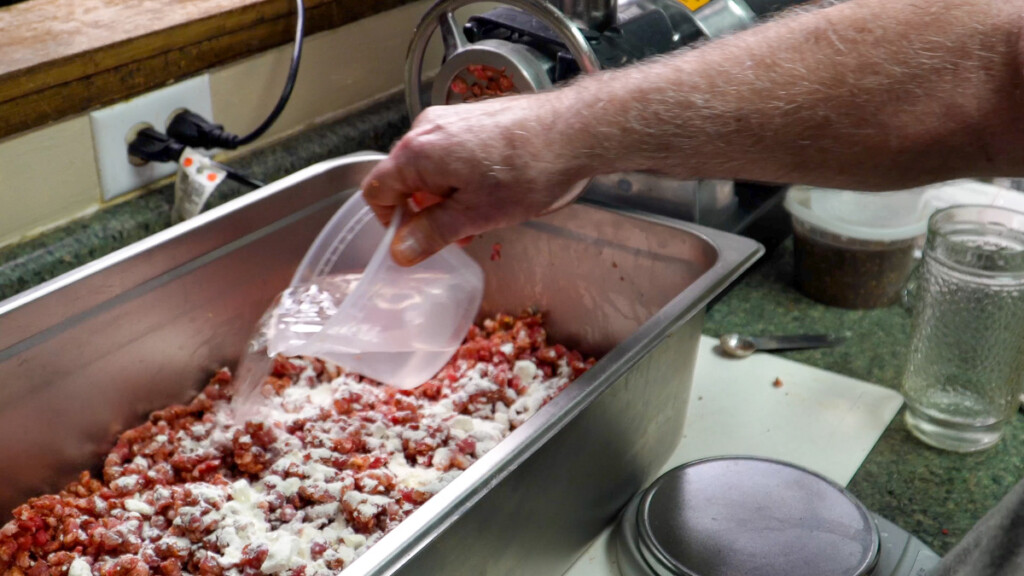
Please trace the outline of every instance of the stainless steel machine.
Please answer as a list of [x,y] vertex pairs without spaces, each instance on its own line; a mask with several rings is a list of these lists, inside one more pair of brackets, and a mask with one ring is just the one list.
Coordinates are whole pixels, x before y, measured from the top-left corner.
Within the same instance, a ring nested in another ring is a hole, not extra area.
[[[410,44],[406,66],[406,100],[410,115],[414,118],[425,106],[461,103],[492,97],[545,90],[576,75],[622,66],[706,39],[711,39],[755,25],[758,19],[807,0],[551,0],[501,0],[485,3],[478,0],[439,0],[423,15]],[[636,209],[749,236],[771,246],[789,234],[788,220],[781,206],[783,187],[721,181],[682,181],[644,174],[630,173],[602,176],[592,180],[583,195],[592,202],[613,207]],[[438,33],[443,44],[443,63],[430,81],[424,70],[430,41]],[[477,12],[462,23],[456,12],[484,5],[498,7]]]

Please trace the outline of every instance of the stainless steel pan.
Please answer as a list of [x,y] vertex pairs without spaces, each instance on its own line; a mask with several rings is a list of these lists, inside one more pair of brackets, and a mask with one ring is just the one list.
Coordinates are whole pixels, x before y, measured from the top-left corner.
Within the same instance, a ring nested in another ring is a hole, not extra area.
[[[482,315],[536,306],[547,313],[551,339],[602,357],[595,367],[345,570],[345,574],[557,574],[564,570],[634,492],[664,463],[681,435],[705,305],[760,254],[760,247],[748,239],[675,222],[578,204],[534,222],[484,235],[468,249],[485,270],[487,283]],[[286,286],[295,266],[323,224],[382,156],[365,152],[318,164],[13,298],[0,304],[0,505],[6,511],[30,495],[59,488],[83,468],[96,468],[118,430],[139,423],[147,411],[189,398],[219,366],[234,365],[253,324],[275,294]],[[494,242],[502,245],[500,261],[489,259]]]

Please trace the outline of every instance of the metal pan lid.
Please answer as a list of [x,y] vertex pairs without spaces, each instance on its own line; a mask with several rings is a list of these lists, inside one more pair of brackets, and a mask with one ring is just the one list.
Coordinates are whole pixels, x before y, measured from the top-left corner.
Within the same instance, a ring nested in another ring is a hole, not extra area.
[[650,568],[658,575],[715,576],[751,574],[762,576],[859,576],[871,573],[877,561],[879,549],[879,537],[876,526],[867,509],[842,487],[821,476],[790,464],[757,458],[717,458],[693,462],[673,469],[656,480],[642,495],[636,515],[637,547]]

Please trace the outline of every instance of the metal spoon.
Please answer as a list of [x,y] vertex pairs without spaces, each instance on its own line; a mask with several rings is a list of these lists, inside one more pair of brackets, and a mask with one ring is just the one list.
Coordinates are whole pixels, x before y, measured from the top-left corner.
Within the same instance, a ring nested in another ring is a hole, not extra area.
[[719,339],[722,351],[731,356],[741,358],[749,356],[757,350],[789,350],[828,347],[840,344],[845,338],[829,334],[773,336],[762,336],[756,337],[746,336],[734,333],[722,335]]

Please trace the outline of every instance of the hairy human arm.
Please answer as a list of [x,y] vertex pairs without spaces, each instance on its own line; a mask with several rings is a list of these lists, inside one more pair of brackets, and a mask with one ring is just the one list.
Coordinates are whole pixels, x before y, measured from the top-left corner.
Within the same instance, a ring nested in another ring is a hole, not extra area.
[[794,16],[691,52],[601,78],[586,78],[561,96],[586,96],[578,104],[604,110],[612,119],[606,127],[576,120],[585,142],[596,142],[578,170],[589,171],[588,162],[617,169],[648,169],[683,177],[719,177],[834,185],[861,189],[892,188],[959,176],[1024,175],[1024,73],[1021,38],[1024,2],[981,0],[928,2],[872,0],[856,0],[827,9]]
[[931,1],[854,0],[828,8],[790,16],[697,48],[661,57],[633,67],[587,76],[558,91],[468,105],[429,108],[365,182],[366,197],[382,217],[416,190],[449,197],[412,218],[399,232],[392,251],[399,263],[412,263],[461,237],[534,217],[558,202],[574,182],[600,173],[646,170],[683,178],[720,178],[817,184],[860,189],[888,189],[962,176],[1024,176],[1024,0],[945,0]]

